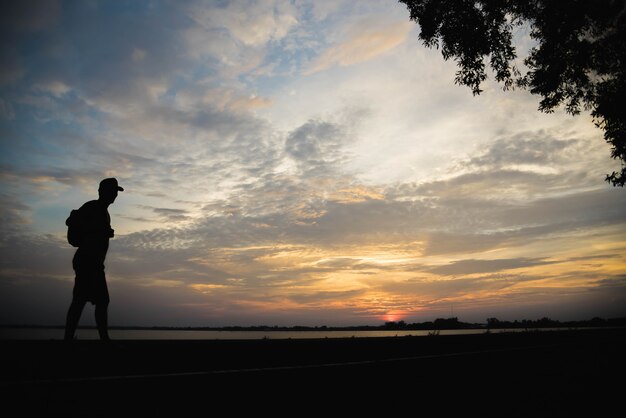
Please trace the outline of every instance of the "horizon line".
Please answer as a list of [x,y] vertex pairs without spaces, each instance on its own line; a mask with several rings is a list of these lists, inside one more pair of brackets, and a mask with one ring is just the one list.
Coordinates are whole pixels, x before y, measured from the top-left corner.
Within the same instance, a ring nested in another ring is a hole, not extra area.
[[[203,325],[189,326],[179,325],[175,326],[161,325],[110,325],[108,329],[160,329],[165,330],[169,329],[188,330],[213,330],[262,328],[266,329],[291,329],[295,328],[306,329],[317,329],[321,328],[330,329],[373,328],[383,328],[391,326],[409,326],[433,324],[439,320],[447,321],[456,320],[457,323],[472,326],[480,326],[489,327],[489,321],[481,322],[465,322],[461,321],[456,317],[448,318],[436,318],[435,320],[409,323],[402,320],[396,321],[386,321],[379,325],[291,325],[229,325],[215,326]],[[543,321],[547,321],[557,324],[590,323],[601,321],[603,322],[626,321],[626,316],[609,318],[593,317],[589,319],[561,321],[545,317],[533,320],[532,319],[498,320],[498,323],[507,324],[518,324],[531,323],[538,324]],[[55,329],[59,328],[63,329],[66,325],[20,324],[0,324],[0,328],[48,328]],[[97,329],[96,325],[85,325],[77,327],[80,329]]]

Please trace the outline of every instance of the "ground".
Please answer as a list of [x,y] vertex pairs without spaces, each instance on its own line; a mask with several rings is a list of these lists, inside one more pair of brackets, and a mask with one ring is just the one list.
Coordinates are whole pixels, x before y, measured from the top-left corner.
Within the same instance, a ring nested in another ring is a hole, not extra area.
[[298,416],[362,414],[390,416],[406,413],[427,416],[457,416],[466,415],[510,417],[515,416],[613,416],[624,391],[626,330],[622,329],[573,330],[445,336],[328,339],[209,341],[119,341],[108,344],[97,341],[1,341],[4,361],[1,388],[7,400],[4,404],[20,411],[20,415],[143,416],[239,415],[245,413]]

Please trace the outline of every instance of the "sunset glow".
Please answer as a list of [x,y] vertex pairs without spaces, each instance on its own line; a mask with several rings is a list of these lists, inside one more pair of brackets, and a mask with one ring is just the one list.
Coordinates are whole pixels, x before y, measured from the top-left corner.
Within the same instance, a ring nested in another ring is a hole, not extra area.
[[385,322],[399,322],[397,321],[401,320],[401,315],[397,314],[389,313],[390,314],[386,314],[383,319],[384,319]]
[[[394,1],[191,1],[166,3],[136,2],[49,2],[39,13],[23,9],[5,28],[0,79],[0,202],[1,208],[0,323],[57,325],[63,323],[73,284],[72,256],[75,249],[67,244],[65,221],[71,210],[96,197],[99,180],[114,175],[125,189],[109,209],[115,231],[106,261],[112,325],[360,325],[396,321],[414,322],[454,316],[464,321],[484,322],[487,317],[572,320],[626,315],[626,190],[604,183],[604,176],[618,167],[590,115],[543,114],[537,111],[538,98],[525,91],[505,91],[488,79],[480,96],[454,84],[456,65],[421,45],[406,7]],[[528,28],[518,29],[519,47],[529,47]]]

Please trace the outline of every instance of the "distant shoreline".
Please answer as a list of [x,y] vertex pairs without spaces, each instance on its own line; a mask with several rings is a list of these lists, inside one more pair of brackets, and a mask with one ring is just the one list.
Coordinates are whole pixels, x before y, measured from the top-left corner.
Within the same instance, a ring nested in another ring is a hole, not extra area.
[[[246,326],[136,326],[108,326],[112,330],[123,330],[194,331],[260,331],[264,332],[279,331],[383,331],[387,330],[394,331],[420,331],[478,329],[490,330],[505,329],[586,328],[626,327],[626,317],[604,319],[598,318],[587,320],[562,322],[545,318],[537,320],[505,321],[500,321],[495,318],[489,318],[488,323],[464,323],[455,318],[440,319],[420,323],[390,322],[380,325],[334,326],[323,325],[319,326],[270,326],[266,325]],[[64,329],[63,325],[11,324],[0,324],[0,329]],[[79,329],[97,329],[91,325],[79,326]]]

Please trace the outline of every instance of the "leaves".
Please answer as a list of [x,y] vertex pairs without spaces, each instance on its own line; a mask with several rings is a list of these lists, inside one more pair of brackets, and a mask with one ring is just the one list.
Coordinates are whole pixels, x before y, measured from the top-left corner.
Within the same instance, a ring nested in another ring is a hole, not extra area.
[[[419,37],[426,46],[441,48],[443,59],[454,59],[459,67],[453,82],[471,87],[474,96],[482,92],[481,85],[487,78],[487,62],[496,79],[506,90],[516,86],[541,96],[538,110],[548,113],[562,105],[569,114],[578,115],[582,109],[590,110],[597,126],[604,131],[604,138],[612,147],[611,156],[621,161],[623,170],[607,175],[606,180],[616,186],[623,186],[626,181],[626,42],[626,0],[571,0],[566,2],[542,0],[399,0],[408,7],[411,20],[417,22],[421,29]],[[523,24],[531,25],[531,37],[538,43],[524,60],[528,71],[523,75],[513,63],[517,57],[513,41],[513,28]]]

